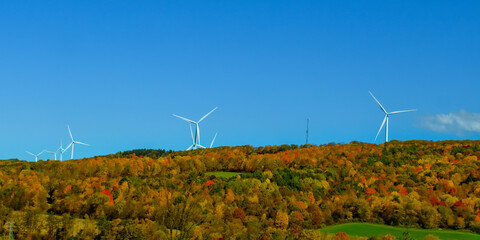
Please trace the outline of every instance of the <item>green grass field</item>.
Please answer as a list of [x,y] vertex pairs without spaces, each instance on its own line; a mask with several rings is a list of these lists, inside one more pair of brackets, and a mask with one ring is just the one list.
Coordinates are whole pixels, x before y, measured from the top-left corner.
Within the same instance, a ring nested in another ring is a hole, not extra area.
[[234,172],[206,172],[205,175],[208,176],[213,175],[217,177],[229,178],[237,176],[238,175],[242,173]]
[[[351,236],[362,236],[366,237],[390,234],[394,236],[398,239],[404,234],[402,233],[407,231],[407,228],[395,227],[377,224],[359,223],[345,223],[347,224],[342,224],[330,226],[320,229],[321,232],[332,233],[344,232]],[[480,235],[478,234],[457,231],[447,230],[413,229],[409,228],[408,231],[411,238],[418,240],[422,240],[425,236],[429,234],[434,235],[438,237],[443,240],[480,240]]]

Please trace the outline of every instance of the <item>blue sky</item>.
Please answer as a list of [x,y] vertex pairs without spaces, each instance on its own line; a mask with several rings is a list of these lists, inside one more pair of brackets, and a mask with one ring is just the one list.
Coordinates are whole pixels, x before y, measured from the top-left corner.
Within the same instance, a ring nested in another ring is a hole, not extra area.
[[418,112],[395,115],[390,120],[390,138],[401,140],[479,139],[480,130],[480,108],[477,95],[480,83],[480,3],[476,1],[174,1],[49,1],[0,1],[0,158],[34,159],[24,151],[39,152],[44,149],[56,150],[60,140],[69,143],[67,124],[71,127],[74,137],[93,146],[75,148],[75,157],[87,157],[138,148],[186,149],[191,142],[187,123],[173,117],[173,113],[195,120],[218,105],[218,109],[201,124],[202,143],[209,143],[218,130],[216,145],[251,145],[304,144],[306,119],[310,117],[310,142],[316,144],[357,141],[372,142],[383,119],[382,113],[368,93],[372,91],[388,111],[416,108]]

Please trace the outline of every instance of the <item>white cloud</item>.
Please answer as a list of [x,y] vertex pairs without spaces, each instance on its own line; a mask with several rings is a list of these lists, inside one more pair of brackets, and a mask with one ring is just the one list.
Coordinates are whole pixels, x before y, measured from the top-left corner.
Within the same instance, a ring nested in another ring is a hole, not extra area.
[[463,135],[467,133],[480,133],[480,113],[471,113],[464,110],[461,110],[457,112],[452,112],[448,114],[427,115],[421,118],[421,126],[429,130],[437,132],[454,133],[458,135]]

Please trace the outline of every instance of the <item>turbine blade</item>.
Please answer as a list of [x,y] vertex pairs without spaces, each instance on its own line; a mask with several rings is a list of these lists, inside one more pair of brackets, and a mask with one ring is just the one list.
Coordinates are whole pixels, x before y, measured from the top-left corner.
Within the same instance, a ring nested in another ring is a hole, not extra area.
[[76,144],[81,144],[82,145],[89,146],[91,145],[81,142],[75,141]]
[[215,107],[215,108],[201,118],[198,122],[199,123],[203,120],[214,111],[219,107]]
[[193,145],[194,143],[195,145],[195,142],[192,129],[192,124],[189,124],[191,135]]
[[369,90],[370,95],[374,98],[374,99],[382,111],[386,114],[388,114],[388,113],[385,109],[375,97]]
[[26,151],[27,153],[33,156],[37,156],[36,155],[28,151]]
[[412,110],[408,110],[396,111],[389,113],[390,115],[395,114],[407,112],[417,111],[417,109],[410,109]]
[[44,153],[45,152],[47,151],[45,150],[43,150],[39,153],[38,153],[37,157],[38,156]]
[[192,144],[187,150],[187,151],[192,149],[194,146],[194,144]]
[[73,137],[71,131],[69,127],[69,125],[67,125],[67,126],[71,140],[73,141]]
[[197,144],[198,147],[206,149],[204,148],[207,148],[201,145]]
[[197,123],[191,120],[177,115],[173,114],[172,115],[174,116],[189,122],[191,123],[195,123],[193,124]]
[[387,117],[386,115],[379,130],[375,138],[375,142],[377,138],[385,123],[387,119]]
[[214,142],[218,133],[219,132],[217,132],[214,137],[210,145],[210,148],[212,148]]
[[74,143],[70,143],[65,149],[63,149],[62,153],[66,152],[72,145]]

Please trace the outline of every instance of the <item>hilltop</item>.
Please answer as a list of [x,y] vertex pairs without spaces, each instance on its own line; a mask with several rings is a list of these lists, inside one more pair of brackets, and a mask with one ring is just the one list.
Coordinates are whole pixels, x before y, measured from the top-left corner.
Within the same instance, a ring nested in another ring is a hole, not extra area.
[[[256,147],[249,146],[227,147],[189,151],[139,150],[70,161],[0,162],[0,224],[7,226],[7,221],[15,221],[14,231],[17,238],[163,239],[215,239],[236,237],[240,239],[276,239],[288,236],[306,239],[315,237],[316,229],[340,223],[353,222],[375,223],[413,228],[459,230],[480,233],[480,141],[393,141],[386,144],[359,143],[298,146],[291,145]],[[9,233],[5,227],[0,230],[1,235]]]

